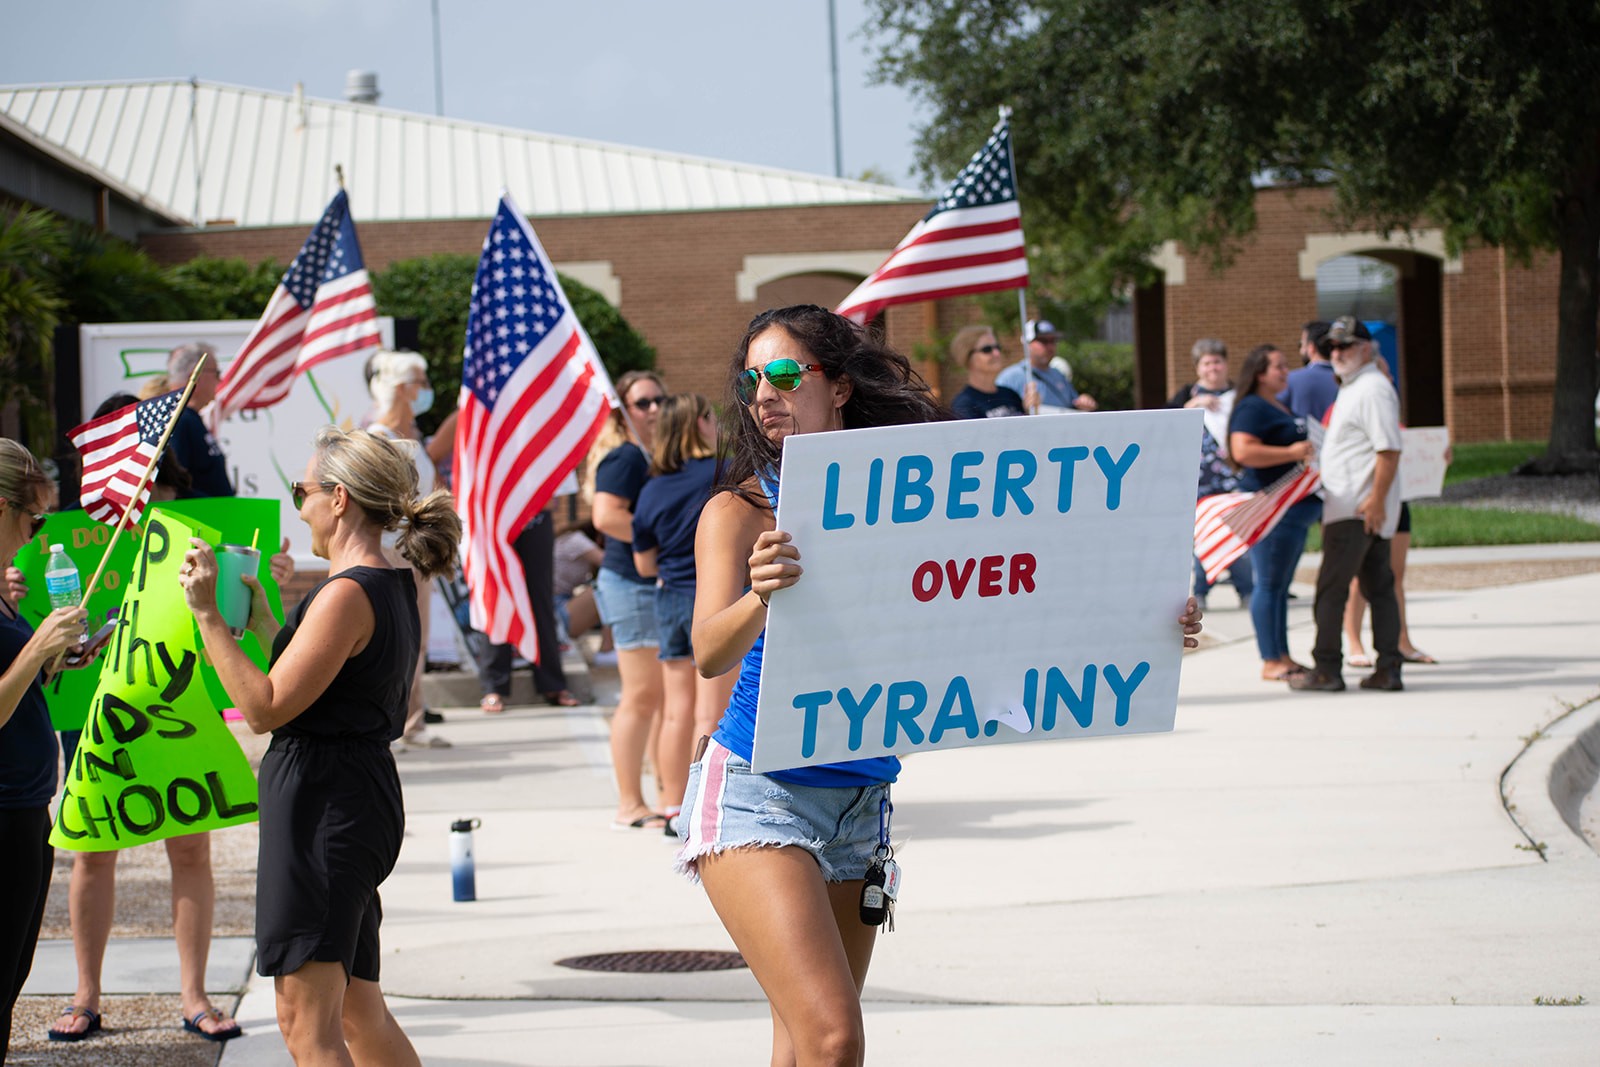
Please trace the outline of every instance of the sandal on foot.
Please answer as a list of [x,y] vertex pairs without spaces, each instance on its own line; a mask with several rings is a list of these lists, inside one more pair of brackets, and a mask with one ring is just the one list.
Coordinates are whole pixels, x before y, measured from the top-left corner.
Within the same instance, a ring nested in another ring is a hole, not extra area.
[[47,1030],[48,1040],[62,1042],[76,1042],[81,1041],[101,1031],[101,1014],[92,1010],[74,1005],[61,1014],[69,1019],[81,1016],[89,1020],[86,1028],[81,1031],[71,1031],[59,1029],[55,1025]]
[[667,817],[661,814],[652,812],[644,815],[630,822],[625,822],[618,820],[611,822],[611,829],[615,831],[622,831],[634,829],[661,829],[668,825]]
[[563,689],[558,691],[541,693],[542,698],[550,705],[561,707],[576,707],[581,706],[581,702],[568,690]]
[[1362,653],[1354,653],[1346,657],[1345,661],[1348,666],[1355,668],[1369,668],[1373,667],[1373,660],[1364,652]]
[[1438,660],[1430,655],[1420,650],[1413,649],[1409,652],[1401,652],[1403,662],[1410,664],[1423,664],[1428,665],[1437,664]]
[[505,710],[503,698],[497,693],[484,694],[480,701],[480,709],[487,714],[502,714]]
[[209,1041],[216,1042],[224,1042],[243,1035],[237,1021],[227,1020],[225,1025],[220,1025],[214,1030],[206,1030],[200,1025],[202,1020],[209,1018],[215,1023],[222,1024],[227,1017],[219,1010],[213,1008],[199,1011],[190,1019],[185,1019],[183,1025],[184,1031],[196,1034]]

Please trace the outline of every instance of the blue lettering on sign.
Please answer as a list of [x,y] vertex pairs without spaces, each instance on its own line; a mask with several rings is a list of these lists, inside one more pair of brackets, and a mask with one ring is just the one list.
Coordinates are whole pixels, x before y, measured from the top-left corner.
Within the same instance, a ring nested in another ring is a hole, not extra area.
[[[1041,460],[1038,454],[1026,449],[1004,449],[990,457],[977,449],[951,453],[947,470],[936,471],[932,457],[914,453],[895,458],[887,508],[890,523],[913,524],[931,517],[943,496],[943,516],[950,520],[974,519],[986,513],[998,519],[1013,510],[1021,516],[1033,515],[1037,505],[1033,493],[1036,486],[1048,493],[1047,479],[1041,480]],[[1130,475],[1141,450],[1137,443],[1130,443],[1115,457],[1106,447],[1066,446],[1051,448],[1043,454],[1056,469],[1056,512],[1067,515],[1073,507],[1080,465],[1093,457],[1093,470],[1105,479],[1105,507],[1113,512],[1120,507]],[[886,460],[874,457],[867,465],[864,494],[858,501],[853,494],[864,488],[848,476],[843,462],[829,462],[825,468],[821,508],[824,531],[853,529],[859,516],[867,527],[878,525],[885,509]],[[984,500],[985,479],[981,473],[990,465],[988,500]]]
[[[925,726],[924,715],[933,706],[927,686],[918,679],[873,683],[858,694],[849,687],[796,694],[791,704],[804,715],[799,754],[807,760],[815,755],[823,711],[836,703],[848,723],[847,751],[861,752],[870,726],[882,725],[882,749],[904,751],[925,746],[938,746],[951,732],[960,731],[969,740],[996,736],[1001,722],[995,719],[980,720],[968,678],[956,674],[946,683],[930,723]],[[1023,674],[1021,708],[1041,735],[1053,733],[1059,721],[1087,730],[1094,725],[1096,708],[1111,710],[1115,727],[1126,727],[1130,721],[1133,696],[1152,670],[1148,661],[1141,661],[1127,671],[1116,664],[1084,664],[1075,680],[1062,667],[1029,668]],[[1109,700],[1113,708],[1100,706]]]

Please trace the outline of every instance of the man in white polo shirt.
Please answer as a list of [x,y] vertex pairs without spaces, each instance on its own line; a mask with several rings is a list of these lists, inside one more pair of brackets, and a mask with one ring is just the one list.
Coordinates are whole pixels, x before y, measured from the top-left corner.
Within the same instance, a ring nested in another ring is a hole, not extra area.
[[1341,383],[1320,455],[1323,493],[1323,555],[1315,599],[1316,636],[1313,671],[1289,679],[1291,688],[1314,691],[1342,691],[1342,622],[1351,579],[1359,576],[1360,589],[1372,605],[1374,645],[1378,654],[1375,672],[1360,683],[1363,689],[1401,691],[1400,618],[1390,561],[1390,540],[1396,531],[1400,508],[1398,470],[1401,448],[1398,399],[1395,389],[1376,364],[1377,350],[1365,325],[1347,315],[1334,322],[1327,335],[1333,368]]

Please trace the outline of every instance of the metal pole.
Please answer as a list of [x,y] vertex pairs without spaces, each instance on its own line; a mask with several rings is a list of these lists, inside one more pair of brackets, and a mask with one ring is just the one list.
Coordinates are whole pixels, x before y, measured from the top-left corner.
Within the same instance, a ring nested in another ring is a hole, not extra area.
[[189,124],[194,171],[195,196],[194,221],[196,227],[203,228],[205,224],[202,201],[202,173],[197,110],[198,104],[198,76],[191,76],[190,82],[191,94]]
[[[1022,334],[1023,362],[1026,387],[1034,385],[1034,375],[1026,335],[1027,312],[1025,288],[1020,287],[1016,290],[1018,295],[1020,329]],[[1008,131],[1007,148],[1013,190],[1017,193],[1020,212],[1020,190],[1012,140]],[[1008,106],[1002,105],[999,109],[999,126],[1008,126],[1013,110]],[[1036,405],[1035,410],[1028,413],[1037,414]]]
[[836,177],[843,178],[842,159],[841,108],[840,100],[836,13],[836,0],[828,0],[828,10],[833,130],[835,173]]
[[435,99],[436,115],[443,116],[443,87],[439,0],[432,0],[432,10],[434,61]]

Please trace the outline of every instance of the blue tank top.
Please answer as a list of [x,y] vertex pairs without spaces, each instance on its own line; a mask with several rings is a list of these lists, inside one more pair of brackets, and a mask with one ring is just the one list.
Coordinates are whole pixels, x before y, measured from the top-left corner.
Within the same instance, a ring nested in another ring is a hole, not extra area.
[[[741,662],[739,675],[726,710],[713,737],[716,742],[746,761],[750,760],[753,749],[756,715],[765,633],[764,628]],[[768,772],[767,777],[790,784],[815,787],[852,788],[896,781],[901,766],[900,761],[891,755],[866,759]],[[762,478],[763,488],[776,511],[776,478]]]

